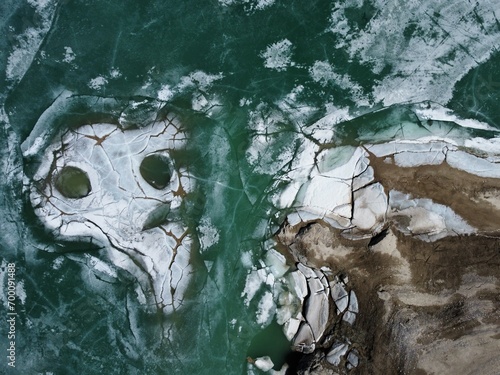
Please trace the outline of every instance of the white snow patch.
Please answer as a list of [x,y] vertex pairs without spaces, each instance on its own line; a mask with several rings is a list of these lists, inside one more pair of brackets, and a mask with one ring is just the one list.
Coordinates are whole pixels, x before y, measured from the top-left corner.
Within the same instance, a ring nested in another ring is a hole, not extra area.
[[269,7],[275,3],[275,0],[258,0],[256,3],[255,8],[260,10]]
[[251,251],[246,251],[241,254],[241,261],[244,267],[249,269],[252,267],[253,263],[252,259],[252,255]]
[[256,314],[256,318],[257,323],[263,326],[269,323],[273,316],[276,306],[273,299],[273,294],[267,291],[264,295],[260,301],[258,305],[258,310]]
[[28,0],[28,3],[39,12],[41,12],[53,1],[49,0]]
[[91,89],[98,90],[108,83],[108,81],[105,77],[101,76],[97,76],[99,77],[94,78],[89,81],[88,85]]
[[157,94],[157,98],[162,101],[167,101],[171,99],[174,95],[174,93],[170,85],[166,84],[167,85],[163,85],[160,90]]
[[63,256],[58,256],[52,263],[52,269],[57,270],[59,270],[62,266],[63,263],[65,259]]
[[202,251],[206,250],[216,244],[219,240],[219,233],[216,227],[212,223],[211,219],[207,217],[200,220],[200,224],[197,229],[199,233],[199,238]]
[[19,47],[13,49],[7,60],[6,73],[7,80],[17,81],[21,79],[31,64],[35,54],[40,45],[47,30],[43,29],[27,28],[23,34],[17,37],[18,41]]
[[254,297],[255,295],[267,278],[267,273],[263,268],[258,270],[254,270],[250,271],[246,278],[246,282],[244,290],[241,295],[241,297],[245,297],[244,302],[246,306],[249,306],[250,302]]
[[26,293],[25,289],[24,280],[16,280],[16,296],[22,305],[24,305],[26,300]]
[[115,79],[121,77],[122,75],[121,71],[117,68],[112,68],[109,74],[110,78]]
[[68,63],[70,63],[74,61],[76,57],[76,56],[71,47],[64,47],[64,51],[65,50],[63,62]]
[[278,71],[284,71],[287,67],[295,65],[291,60],[292,50],[292,44],[288,39],[284,39],[268,46],[265,51],[259,55],[265,60],[264,65],[267,68],[274,69]]
[[243,4],[247,6],[248,6],[248,11],[253,11],[254,9],[258,10],[262,10],[267,8],[271,6],[275,3],[275,0],[218,0],[221,5],[226,7],[229,6],[237,4]]
[[335,72],[333,66],[326,61],[316,61],[313,66],[309,68],[309,73],[312,79],[319,84],[324,87],[330,84],[334,84],[347,91],[351,93],[353,99],[357,99],[360,103],[365,101],[361,98],[362,94],[362,87],[358,84],[354,82],[346,75],[341,75]]
[[296,127],[303,127],[307,125],[311,116],[312,115],[317,112],[317,108],[309,105],[309,104],[299,101],[299,97],[304,91],[304,85],[297,85],[281,100],[277,104],[281,111],[286,114],[288,119],[293,122]]
[[187,88],[196,87],[203,91],[208,90],[212,86],[214,82],[223,78],[224,77],[222,73],[216,74],[209,74],[202,71],[195,71],[186,76],[182,77],[177,87],[177,91],[181,91]]

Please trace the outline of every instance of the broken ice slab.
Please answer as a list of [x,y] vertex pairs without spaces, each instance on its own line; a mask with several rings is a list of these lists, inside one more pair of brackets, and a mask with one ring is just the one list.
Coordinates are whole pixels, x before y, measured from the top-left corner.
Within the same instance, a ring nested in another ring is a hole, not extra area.
[[438,121],[450,123],[454,123],[464,128],[466,128],[494,131],[498,130],[486,123],[475,119],[465,119],[458,116],[453,111],[434,102],[423,102],[410,105],[410,107],[419,119],[421,121]]
[[324,149],[317,157],[317,172],[310,173],[312,177],[317,174],[327,177],[333,177],[342,180],[350,180],[354,177],[359,175],[365,171],[369,163],[366,152],[362,148],[349,146]]
[[289,224],[289,225],[294,226],[302,222],[303,221],[301,217],[298,213],[299,212],[293,212],[287,216],[287,220]]
[[355,292],[351,290],[349,294],[349,305],[347,309],[347,310],[342,317],[342,320],[352,325],[353,325],[356,319],[356,315],[359,313],[358,299]]
[[308,287],[312,295],[323,293],[328,290],[326,289],[321,281],[318,277],[314,277],[316,278],[311,278],[307,279],[308,285]]
[[337,308],[338,313],[342,313],[347,309],[349,301],[348,294],[343,283],[340,281],[335,281],[330,284],[331,290],[331,295],[334,302]]
[[293,318],[290,318],[284,325],[284,331],[286,338],[290,341],[292,341],[295,335],[296,335],[301,323],[301,320]]
[[266,258],[265,263],[269,266],[273,273],[276,278],[282,277],[286,273],[290,267],[286,263],[285,257],[274,249],[270,249],[266,254]]
[[321,270],[317,269],[314,269],[316,276],[319,280],[321,283],[323,287],[323,290],[328,291],[329,291],[329,282],[327,277],[324,272],[324,268],[327,268],[323,266]]
[[276,320],[278,324],[282,325],[291,320],[296,312],[297,308],[295,306],[294,302],[294,298],[283,298],[284,295],[287,295],[288,297],[292,297],[292,294],[288,292],[282,292],[278,298],[278,303],[279,307],[276,310]]
[[[320,342],[322,338],[328,324],[329,314],[329,301],[327,291],[323,290],[317,293],[312,293],[307,300],[305,306],[304,313],[306,321],[309,322],[314,339],[316,342]],[[309,283],[313,282],[318,279],[309,279]]]
[[452,114],[450,110],[435,103],[424,102],[415,104],[395,105],[362,115],[355,118],[335,125],[336,145],[357,145],[361,143],[382,143],[391,141],[395,139],[406,140],[413,140],[425,137],[433,137],[452,139],[470,139],[476,136],[483,136],[490,139],[496,130],[482,122],[470,119],[462,119]]
[[500,178],[500,164],[490,162],[486,159],[478,157],[460,150],[452,151],[447,153],[446,162],[451,166],[455,168],[460,169],[472,174],[482,177],[496,178]]
[[321,341],[329,323],[330,305],[329,292],[329,286],[325,275],[322,271],[308,267],[298,262],[297,265],[298,271],[293,271],[288,279],[293,285],[295,294],[300,302],[303,313],[302,324],[298,315],[296,319],[291,317],[285,324],[284,330],[287,337],[293,337],[293,344],[296,351],[301,351],[305,353],[311,353],[315,348],[317,343]]
[[395,220],[398,230],[404,233],[414,235],[426,241],[432,241],[449,236],[454,236],[458,234],[470,234],[477,231],[468,224],[449,207],[435,203],[429,199],[414,199],[408,194],[404,194],[398,191],[392,190],[389,193],[389,204],[392,210],[390,215],[391,219]]
[[317,276],[313,269],[309,267],[308,267],[303,264],[299,262],[297,265],[298,270],[304,275],[306,279],[315,278],[317,278]]
[[335,366],[339,365],[343,356],[347,353],[349,346],[345,343],[336,342],[332,347],[328,353],[326,354],[326,358],[329,363]]
[[315,348],[315,340],[313,332],[310,325],[306,322],[302,322],[298,331],[294,339],[294,350],[308,354],[314,352]]
[[348,355],[347,358],[347,363],[348,361],[347,368],[350,369],[358,366],[359,362],[359,353],[355,350],[351,350]]
[[352,191],[356,191],[366,186],[371,183],[374,179],[374,171],[372,167],[368,166],[365,171],[358,175],[353,178],[352,187]]
[[378,157],[382,157],[390,155],[402,153],[421,154],[433,154],[437,152],[444,152],[449,149],[453,150],[456,149],[456,143],[450,139],[438,140],[439,139],[434,140],[426,138],[411,140],[392,140],[386,143],[368,144],[364,146],[368,151]]
[[371,145],[366,145],[367,150],[372,153],[377,157],[394,156],[395,164],[401,167],[413,167],[421,165],[439,165],[445,160],[446,154],[449,150],[454,150],[456,147],[454,143],[437,141],[414,140],[416,141],[393,141],[386,143]]
[[290,273],[292,279],[291,279],[294,290],[301,303],[308,294],[307,282],[305,277],[303,273],[299,270]]
[[370,238],[374,233],[378,232],[385,223],[388,206],[387,197],[385,193],[384,188],[380,183],[375,183],[358,190],[353,193],[354,203],[354,208],[352,220],[352,225],[355,225],[357,231],[366,233]]
[[359,310],[358,300],[354,291],[351,291],[349,295],[349,304],[348,311],[352,312],[352,313],[356,314],[360,311]]
[[406,151],[394,155],[394,160],[396,165],[403,167],[412,167],[424,165],[439,165],[445,160],[446,156],[443,151],[433,151],[421,153],[414,153]]
[[270,370],[274,367],[274,363],[273,362],[269,356],[266,356],[262,357],[256,358],[254,363],[256,367],[265,372],[269,371]]
[[352,193],[350,183],[339,179],[319,175],[314,177],[309,181],[303,185],[298,194],[296,199],[298,207],[305,211],[306,210],[314,214],[319,218],[323,217],[327,215],[338,221],[342,225],[347,227],[350,222],[352,201],[351,200]]

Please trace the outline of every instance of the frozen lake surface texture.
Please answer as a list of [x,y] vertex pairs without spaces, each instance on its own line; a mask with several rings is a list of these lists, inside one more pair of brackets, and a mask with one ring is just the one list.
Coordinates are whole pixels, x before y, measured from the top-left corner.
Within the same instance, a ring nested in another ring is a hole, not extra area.
[[0,326],[1,374],[67,374],[385,374],[499,374],[500,364],[500,99],[500,1],[259,0],[157,1],[5,0],[0,6],[0,106],[1,212],[0,269],[2,322]]

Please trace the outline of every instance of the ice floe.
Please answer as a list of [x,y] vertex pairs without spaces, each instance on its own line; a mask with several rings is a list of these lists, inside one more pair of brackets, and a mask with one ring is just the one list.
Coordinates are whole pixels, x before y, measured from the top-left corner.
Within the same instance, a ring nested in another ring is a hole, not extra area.
[[331,350],[327,353],[326,357],[327,361],[333,365],[337,366],[340,364],[341,358],[347,353],[349,346],[345,343],[337,343],[332,346]]
[[481,177],[496,178],[500,178],[500,164],[498,163],[492,162],[487,159],[476,156],[466,152],[459,150],[454,151],[447,152],[446,162],[451,166],[455,168],[463,170],[467,172]]
[[470,234],[475,232],[475,229],[468,224],[450,208],[433,202],[429,199],[414,199],[408,194],[404,194],[398,191],[391,190],[389,194],[389,204],[392,210],[390,216],[396,221],[398,229],[404,233],[413,235],[426,241],[434,241],[438,239],[459,234]]
[[274,367],[274,364],[269,356],[263,356],[265,357],[260,357],[256,359],[254,363],[256,367],[265,372],[269,371],[270,370]]
[[[30,189],[30,197],[35,212],[48,229],[59,239],[74,241],[83,241],[102,246],[106,249],[106,258],[112,265],[127,271],[136,278],[148,303],[167,313],[180,307],[192,272],[190,262],[191,238],[176,212],[181,204],[183,194],[190,191],[193,183],[182,186],[182,177],[189,177],[186,171],[177,168],[169,152],[184,147],[186,137],[181,130],[181,124],[174,115],[168,115],[165,119],[141,128],[125,129],[113,124],[93,124],[63,131],[45,150],[38,169],[32,178]],[[96,271],[113,278],[117,277],[117,272],[103,261],[91,256],[87,264]],[[32,156],[45,142],[40,134],[32,143],[29,138],[23,146],[26,157]],[[212,245],[216,239],[211,235]]]

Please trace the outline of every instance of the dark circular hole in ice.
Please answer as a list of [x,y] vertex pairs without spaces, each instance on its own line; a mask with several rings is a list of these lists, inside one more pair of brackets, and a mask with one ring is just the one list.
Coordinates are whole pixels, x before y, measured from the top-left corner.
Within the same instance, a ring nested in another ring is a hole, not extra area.
[[150,155],[144,158],[140,166],[140,173],[144,180],[153,187],[157,189],[163,189],[169,184],[172,174],[171,170],[171,166],[169,160],[166,156],[156,154],[154,155]]
[[88,195],[91,191],[91,185],[90,180],[86,172],[85,172],[79,168],[71,166],[64,166],[58,173],[55,179],[55,186],[60,193],[66,197],[75,199],[82,198]]

